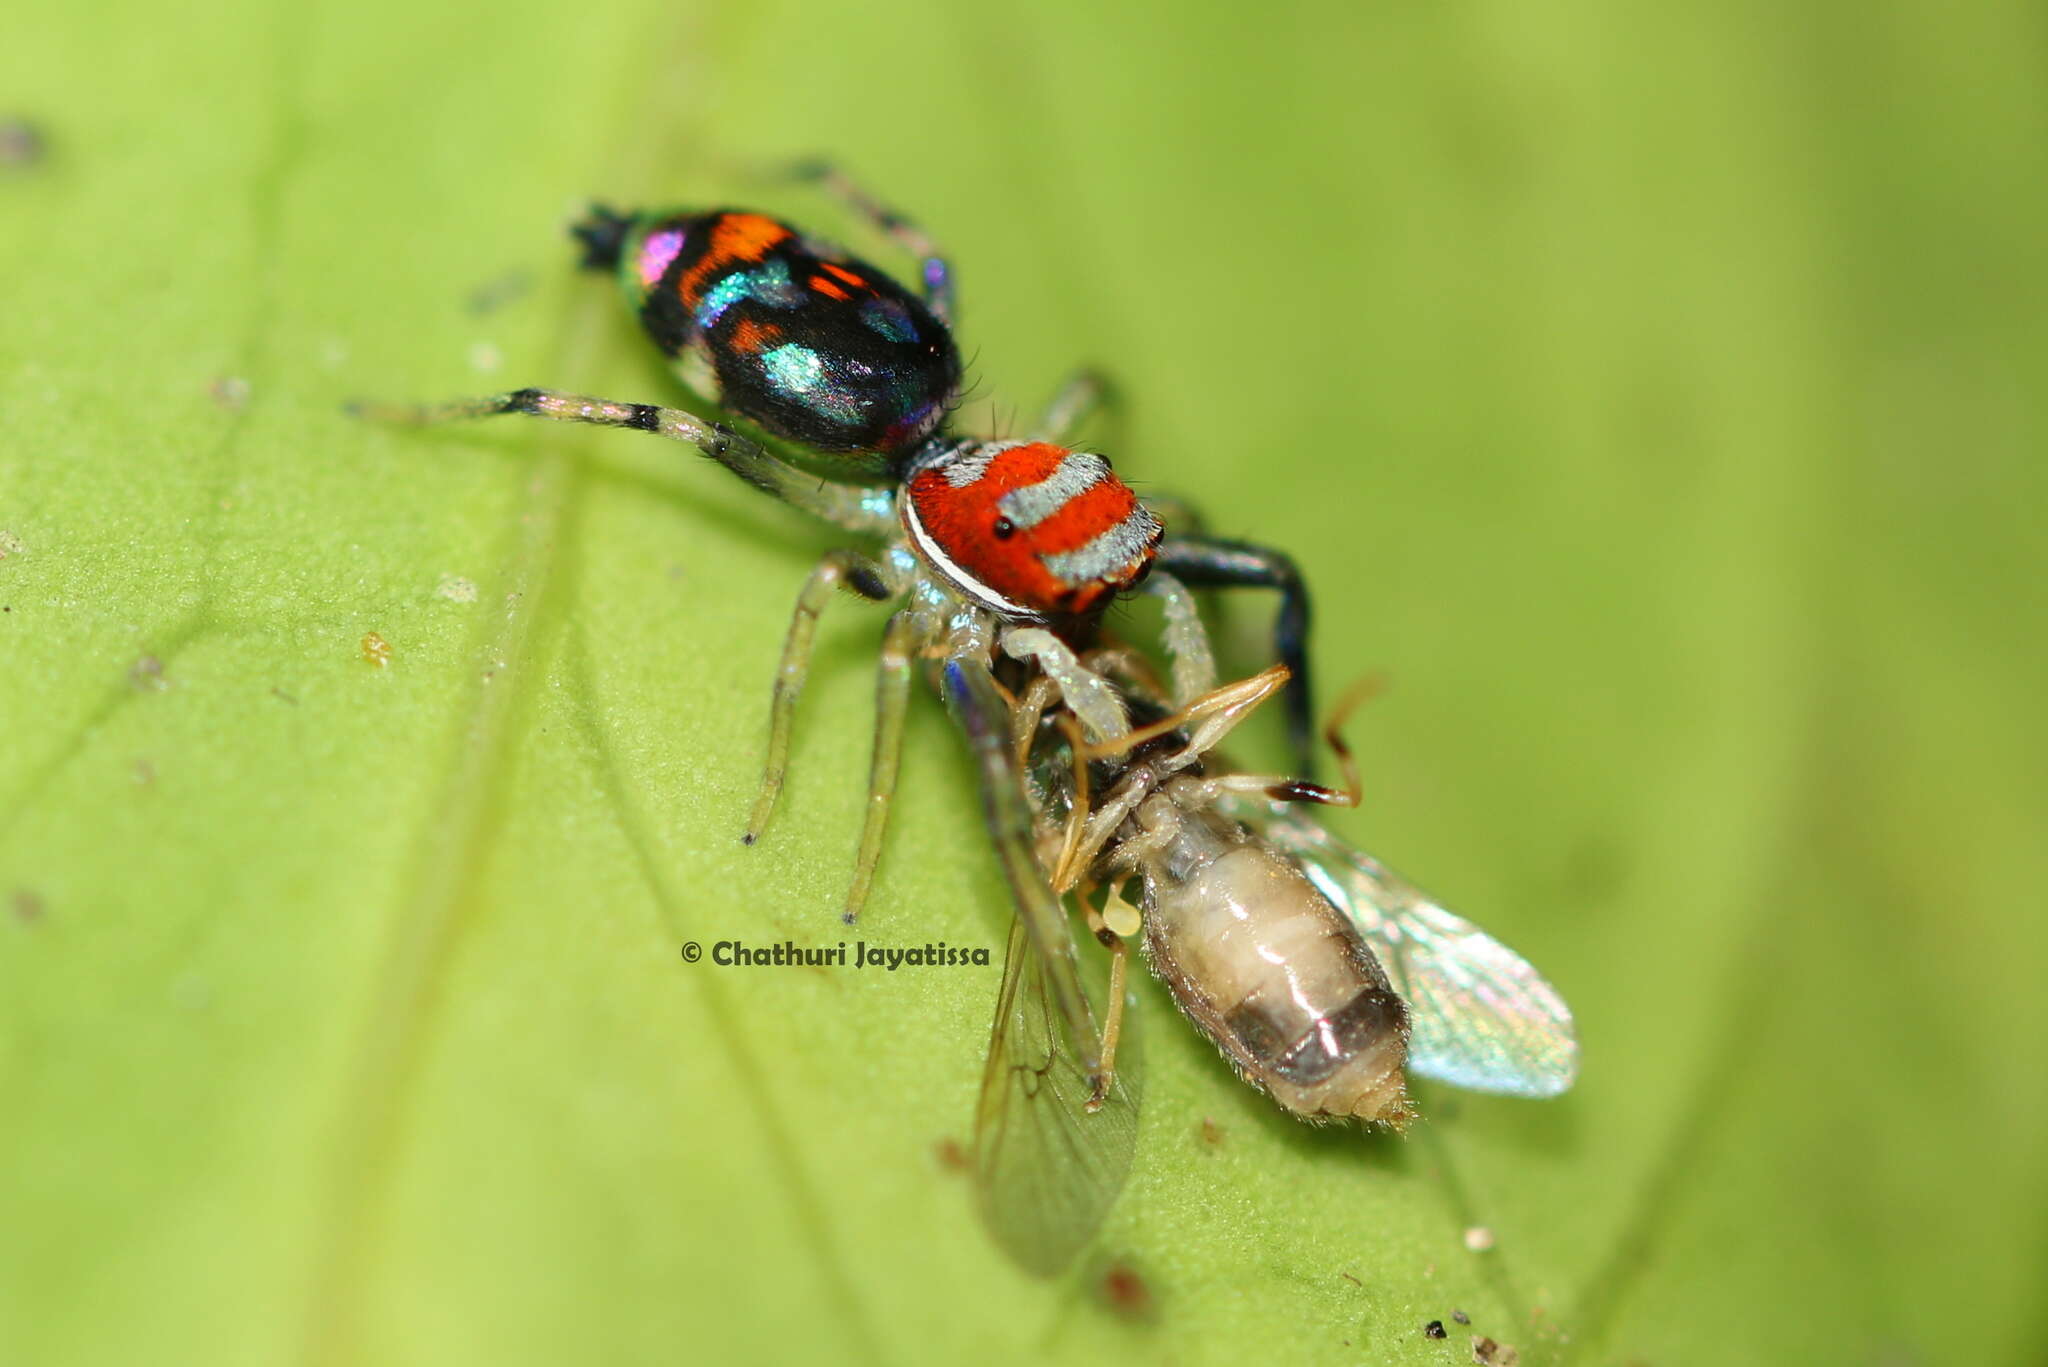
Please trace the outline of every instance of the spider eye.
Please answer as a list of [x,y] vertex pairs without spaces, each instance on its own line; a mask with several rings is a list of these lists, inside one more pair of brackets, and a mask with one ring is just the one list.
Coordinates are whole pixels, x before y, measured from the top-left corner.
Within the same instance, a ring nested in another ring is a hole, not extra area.
[[999,516],[996,520],[993,527],[993,534],[998,539],[1008,539],[1016,532],[1015,524],[1007,517]]

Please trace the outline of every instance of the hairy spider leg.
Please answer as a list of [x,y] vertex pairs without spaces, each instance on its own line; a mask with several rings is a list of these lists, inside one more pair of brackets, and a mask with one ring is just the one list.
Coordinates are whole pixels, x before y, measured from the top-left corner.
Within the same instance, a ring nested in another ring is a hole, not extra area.
[[[1212,651],[1188,588],[1277,588],[1282,599],[1274,629],[1276,659],[1288,666],[1293,680],[1283,700],[1291,742],[1304,776],[1313,777],[1315,755],[1312,690],[1306,653],[1310,619],[1310,600],[1297,566],[1284,552],[1257,544],[1210,537],[1204,533],[1204,519],[1189,501],[1174,495],[1149,494],[1142,500],[1168,529],[1143,590],[1165,599],[1168,615],[1167,648],[1173,663],[1175,703],[1184,706],[1216,686]],[[1116,401],[1116,394],[1105,374],[1086,367],[1073,373],[1064,383],[1039,420],[1033,439],[1065,444],[1094,411]]]
[[647,432],[690,444],[756,488],[847,530],[886,535],[895,528],[894,498],[888,491],[821,480],[771,455],[758,444],[723,423],[707,422],[679,408],[602,399],[539,388],[527,388],[495,395],[413,405],[355,401],[347,406],[348,413],[374,421],[419,426],[509,414]]
[[747,845],[756,843],[772,815],[784,783],[794,711],[808,672],[818,618],[834,590],[844,587],[873,602],[885,602],[901,594],[904,587],[888,574],[884,566],[857,552],[843,549],[829,552],[817,563],[799,592],[789,625],[772,692],[768,743],[761,787],[741,841]]
[[1217,687],[1217,673],[1212,647],[1193,594],[1183,582],[1171,574],[1155,569],[1142,587],[1142,591],[1162,599],[1165,607],[1164,643],[1172,675],[1172,699],[1177,706],[1185,707]]
[[1114,392],[1105,374],[1093,368],[1083,368],[1070,375],[1057,392],[1039,419],[1032,435],[1033,440],[1069,445],[1076,431],[1099,408],[1114,402]]
[[886,629],[878,666],[875,723],[868,792],[854,875],[841,918],[847,925],[855,924],[868,896],[879,857],[899,770],[914,656],[925,629],[914,608],[905,608],[892,615]]
[[954,272],[945,254],[919,226],[879,201],[831,162],[814,160],[790,168],[793,178],[819,185],[892,241],[919,258],[919,276],[924,302],[941,322],[950,326],[955,318]]

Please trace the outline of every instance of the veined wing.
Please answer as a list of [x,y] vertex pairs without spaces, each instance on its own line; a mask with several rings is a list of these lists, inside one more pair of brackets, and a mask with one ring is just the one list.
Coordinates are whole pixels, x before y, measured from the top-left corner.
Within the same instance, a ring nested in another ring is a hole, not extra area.
[[1010,890],[1017,915],[1039,959],[1045,984],[1065,1032],[1065,1040],[1091,1077],[1099,1066],[1100,1034],[1082,986],[1069,916],[1034,857],[1035,820],[1008,739],[1009,712],[986,667],[950,658],[939,673],[940,693],[965,735],[975,760],[985,823]]
[[1127,1029],[1108,1098],[1096,1112],[1086,1109],[1092,1087],[1088,1072],[1065,1046],[1041,960],[1020,919],[1013,921],[976,1118],[974,1142],[975,1185],[982,1216],[996,1242],[1030,1274],[1050,1277],[1065,1267],[1097,1231],[1124,1182],[1134,1153],[1139,1087],[1135,1041]]
[[1338,839],[1294,806],[1246,803],[1232,811],[1297,860],[1316,886],[1348,915],[1381,960],[1395,987],[1410,1005],[1411,1031],[1408,1062],[1411,1072],[1472,1090],[1537,1098],[1556,1096],[1574,1085],[1579,1050],[1571,1012],[1557,991],[1522,957],[1469,922],[1448,911],[1373,858]]

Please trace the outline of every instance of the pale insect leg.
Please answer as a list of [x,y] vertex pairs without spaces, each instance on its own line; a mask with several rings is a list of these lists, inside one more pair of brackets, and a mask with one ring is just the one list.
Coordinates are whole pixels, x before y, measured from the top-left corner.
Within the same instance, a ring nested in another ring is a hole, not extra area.
[[819,161],[800,164],[791,170],[797,179],[814,182],[836,197],[897,244],[919,258],[921,283],[926,303],[941,322],[951,324],[956,312],[952,268],[941,250],[921,228],[877,200],[831,162]]
[[1186,767],[1219,744],[1240,722],[1287,682],[1289,675],[1286,665],[1276,664],[1256,675],[1216,687],[1167,718],[1089,746],[1089,758],[1102,758],[1125,752],[1151,739],[1190,727],[1190,737],[1176,754],[1163,763],[1162,772],[1173,772]]
[[[1126,940],[1108,927],[1103,918],[1084,897],[1083,902],[1091,932],[1110,950],[1111,956],[1102,1038],[1102,1061],[1100,1074],[1085,1105],[1089,1112],[1099,1111],[1106,1102],[1115,1079],[1115,1063],[1124,1017],[1129,949]],[[1112,888],[1111,897],[1119,895]]]
[[1128,731],[1119,738],[1083,748],[1090,759],[1123,753],[1146,741],[1187,727],[1191,731],[1186,743],[1173,754],[1132,767],[1122,780],[1089,815],[1078,839],[1069,839],[1062,860],[1062,871],[1090,867],[1122,824],[1164,779],[1189,766],[1213,748],[1253,710],[1287,682],[1286,666],[1275,665],[1258,675],[1218,687],[1174,715],[1146,727]]
[[1137,873],[1148,860],[1163,855],[1180,833],[1179,818],[1183,807],[1176,802],[1168,804],[1164,810],[1148,807],[1135,814],[1139,830],[1119,841],[1107,868],[1115,876],[1127,877]]
[[1333,806],[1356,807],[1362,799],[1362,782],[1355,757],[1342,734],[1342,727],[1356,709],[1384,689],[1384,680],[1378,675],[1366,675],[1350,687],[1333,710],[1323,732],[1323,739],[1336,756],[1345,781],[1341,789],[1295,778],[1234,773],[1176,780],[1192,805],[1208,805],[1227,793],[1240,793],[1273,801],[1294,801]]
[[838,550],[828,553],[813,570],[800,591],[789,625],[773,691],[768,748],[761,789],[742,840],[751,846],[758,839],[771,816],[784,781],[794,707],[806,675],[813,644],[817,620],[832,591],[843,584],[872,601],[885,601],[901,590],[887,577],[884,567],[853,551]]
[[1150,769],[1137,771],[1145,775],[1147,782],[1126,781],[1119,783],[1103,802],[1089,812],[1077,835],[1070,835],[1063,852],[1060,879],[1070,882],[1078,875],[1078,870],[1091,867],[1103,848],[1123,823],[1153,790]]
[[1011,707],[1011,738],[1017,764],[1022,768],[1027,764],[1031,747],[1044,714],[1057,698],[1059,690],[1057,684],[1047,676],[1041,673],[1032,677],[1024,692]]
[[1066,644],[1042,627],[1013,627],[1003,632],[1001,642],[1004,652],[1017,659],[1036,662],[1040,670],[1058,686],[1066,706],[1082,723],[1095,743],[1111,743],[1129,733],[1129,721],[1121,696],[1109,682],[1085,667]]
[[821,518],[853,531],[886,533],[895,526],[893,500],[887,491],[822,481],[774,457],[756,443],[721,423],[708,422],[678,408],[603,399],[528,387],[501,394],[416,405],[355,401],[346,406],[349,413],[374,421],[406,425],[425,425],[510,414],[649,432],[692,445],[757,488]]
[[1063,713],[1054,720],[1067,736],[1071,768],[1071,795],[1059,852],[1054,860],[1050,875],[1054,892],[1062,897],[1080,881],[1083,866],[1079,860],[1079,851],[1087,826],[1092,800],[1085,747],[1079,726],[1070,713]]
[[892,614],[885,632],[877,677],[876,716],[867,803],[854,874],[841,920],[854,925],[868,897],[880,852],[898,774],[914,653],[923,626],[910,608]]

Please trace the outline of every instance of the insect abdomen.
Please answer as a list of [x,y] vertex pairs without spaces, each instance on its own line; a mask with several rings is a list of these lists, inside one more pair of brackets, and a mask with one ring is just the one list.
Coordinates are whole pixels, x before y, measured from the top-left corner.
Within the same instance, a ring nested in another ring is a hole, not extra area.
[[1207,815],[1183,818],[1181,833],[1147,870],[1146,938],[1151,961],[1187,1013],[1246,1075],[1289,1109],[1306,1116],[1352,1116],[1400,1127],[1411,1115],[1402,1080],[1408,1029],[1406,1007],[1350,924],[1291,862],[1224,821]]
[[[919,299],[881,271],[811,239],[779,220],[746,211],[615,215],[598,210],[575,231],[586,247],[586,265],[615,268],[650,338],[670,357],[687,384],[742,419],[800,446],[833,453],[877,452],[891,459],[913,449],[935,430],[953,401],[962,376],[958,353],[949,331]],[[845,462],[848,475],[870,475],[857,460]]]

